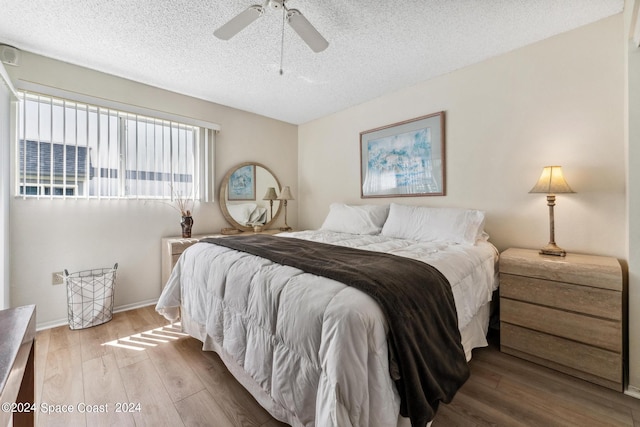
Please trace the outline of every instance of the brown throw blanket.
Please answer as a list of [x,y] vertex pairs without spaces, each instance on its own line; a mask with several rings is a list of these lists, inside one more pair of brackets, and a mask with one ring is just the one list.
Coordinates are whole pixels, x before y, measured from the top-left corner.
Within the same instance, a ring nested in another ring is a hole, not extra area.
[[401,415],[409,417],[413,427],[424,427],[434,416],[440,402],[449,403],[457,391],[470,375],[457,324],[457,314],[451,289],[447,279],[435,268],[423,262],[394,255],[298,239],[263,235],[217,237],[200,240],[256,255],[280,264],[291,266],[312,274],[326,277],[356,288],[371,296],[380,306],[386,317],[389,327],[389,346],[391,355],[398,364],[400,378],[394,378],[401,400]]

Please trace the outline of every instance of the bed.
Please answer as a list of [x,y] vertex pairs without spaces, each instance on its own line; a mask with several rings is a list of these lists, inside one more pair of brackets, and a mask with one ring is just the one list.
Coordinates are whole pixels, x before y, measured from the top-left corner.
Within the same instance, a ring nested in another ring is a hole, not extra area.
[[[276,418],[293,426],[376,426],[387,427],[411,425],[409,419],[400,415],[402,402],[393,377],[397,375],[397,363],[388,345],[389,325],[380,305],[369,295],[335,280],[313,274],[254,255],[217,244],[202,242],[189,247],[178,261],[157,305],[157,310],[171,321],[180,319],[184,331],[203,342],[203,350],[216,351],[238,381]],[[483,231],[484,214],[477,210],[407,206],[392,203],[386,206],[333,204],[320,230],[283,233],[271,238],[310,241],[394,255],[429,264],[442,273],[450,286],[464,359],[470,360],[472,348],[485,346],[491,296],[497,287],[497,251]]]

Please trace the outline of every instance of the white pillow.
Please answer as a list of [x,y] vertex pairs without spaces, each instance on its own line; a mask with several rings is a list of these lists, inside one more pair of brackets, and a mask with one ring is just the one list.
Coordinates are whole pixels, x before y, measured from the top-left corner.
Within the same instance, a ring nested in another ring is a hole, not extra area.
[[381,232],[384,236],[421,241],[445,241],[454,243],[474,245],[478,239],[482,238],[484,231],[484,213],[478,210],[451,208],[437,208],[418,206],[411,206],[392,203],[390,209],[388,217]]
[[251,214],[248,222],[249,224],[260,223],[264,223],[264,217],[267,210],[263,207],[262,207],[257,206]]
[[256,209],[257,205],[253,203],[243,203],[241,204],[228,204],[227,209],[229,213],[236,221],[242,225],[246,225],[250,221],[251,215],[254,211]]
[[369,235],[379,234],[387,218],[389,207],[388,205],[350,205],[339,203],[334,203],[330,205],[330,211],[320,229],[329,231]]

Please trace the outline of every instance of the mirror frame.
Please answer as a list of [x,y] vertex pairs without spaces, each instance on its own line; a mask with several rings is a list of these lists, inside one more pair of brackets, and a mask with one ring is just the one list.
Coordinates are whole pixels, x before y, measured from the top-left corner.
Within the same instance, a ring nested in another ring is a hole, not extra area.
[[[220,208],[225,219],[236,229],[244,231],[253,231],[253,227],[241,225],[230,214],[227,207],[228,183],[231,176],[236,170],[242,167],[252,165],[263,168],[273,176],[278,187],[277,190],[278,194],[282,191],[282,187],[276,175],[267,167],[261,163],[248,161],[234,166],[227,172],[222,181],[220,186],[219,197]],[[271,220],[267,222],[263,225],[263,229],[266,230],[270,229],[273,224],[278,218],[282,210],[283,203],[280,201],[279,205]]]

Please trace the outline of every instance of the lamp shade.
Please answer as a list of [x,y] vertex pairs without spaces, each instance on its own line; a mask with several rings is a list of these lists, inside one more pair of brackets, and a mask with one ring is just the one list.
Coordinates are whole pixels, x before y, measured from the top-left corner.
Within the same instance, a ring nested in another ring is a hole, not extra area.
[[565,179],[564,179],[561,166],[545,166],[538,181],[529,193],[543,193],[547,194],[568,193],[575,193],[569,186]]
[[281,192],[277,199],[282,200],[294,200],[294,198],[292,194],[291,193],[290,188],[289,186],[285,186]]
[[278,198],[274,187],[268,187],[264,197],[263,196],[263,200],[275,200]]

